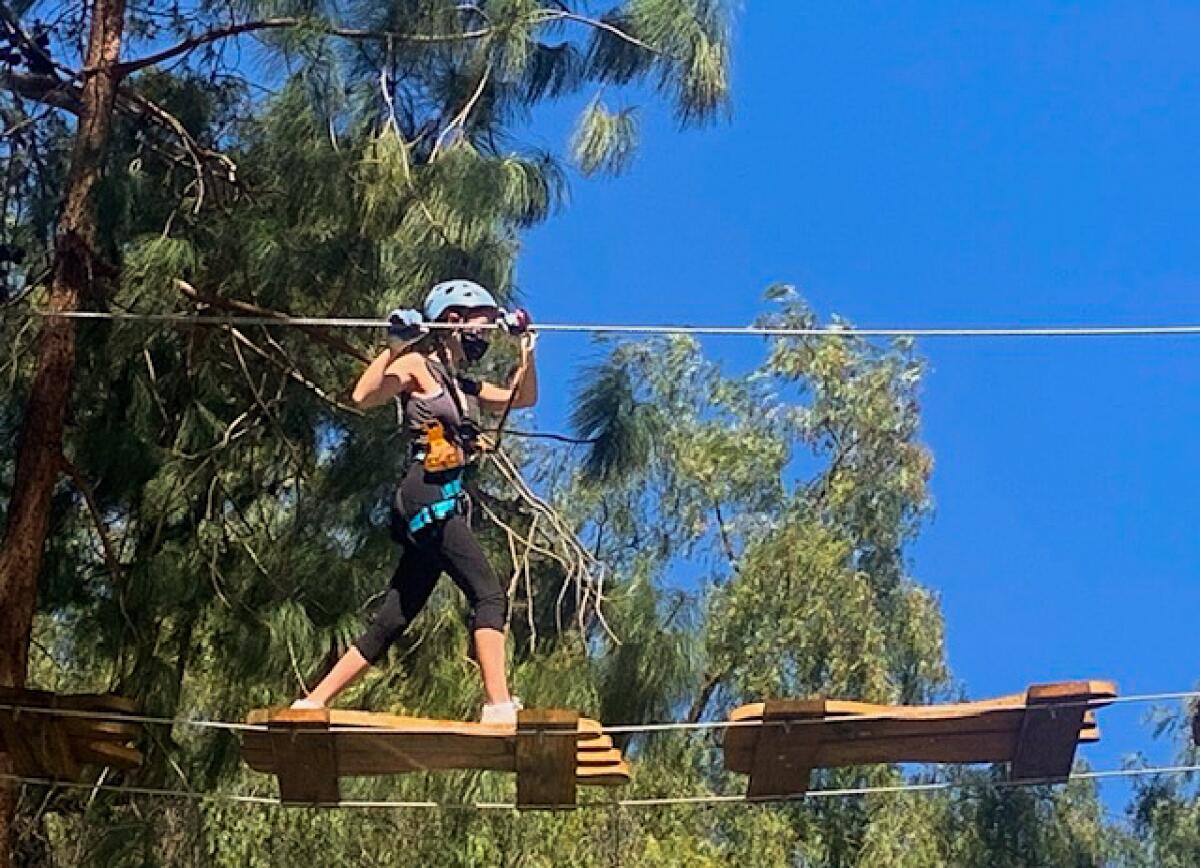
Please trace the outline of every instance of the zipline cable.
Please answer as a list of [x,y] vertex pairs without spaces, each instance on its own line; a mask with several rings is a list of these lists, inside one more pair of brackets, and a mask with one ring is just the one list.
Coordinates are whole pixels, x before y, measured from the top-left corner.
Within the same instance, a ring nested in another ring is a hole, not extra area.
[[[815,789],[799,795],[754,797],[739,795],[704,794],[689,796],[652,797],[584,802],[569,807],[586,810],[697,805],[741,804],[758,805],[806,801],[810,799],[855,797],[877,795],[1022,788],[1061,784],[1063,779],[1047,778],[1015,781],[935,781],[879,786]],[[229,793],[201,793],[196,791],[107,784],[90,784],[0,773],[0,781],[50,787],[201,801],[283,806],[279,798]],[[340,800],[319,805],[325,808],[356,809],[423,809],[468,811],[491,810],[516,811],[518,805],[506,802],[444,803],[429,801]],[[1095,781],[1163,775],[1186,775],[1200,773],[1200,764],[1074,772],[1067,776],[1066,782]]]
[[[987,327],[855,327],[835,325],[814,327],[662,325],[556,323],[540,323],[531,327],[531,331],[539,332],[667,335],[789,337],[901,337],[954,338],[1071,337],[1200,336],[1200,324],[1159,325],[1031,326]],[[168,323],[191,325],[245,325],[385,329],[389,323],[375,318],[274,317],[193,315],[178,313],[142,313],[103,311],[81,311],[59,312],[32,308],[25,309],[28,314],[47,318]],[[429,322],[421,327],[430,329],[499,329],[499,325]]]
[[[601,726],[599,732],[610,735],[674,731],[703,731],[780,726],[788,728],[825,723],[854,723],[891,719],[895,716],[887,712],[862,714],[835,714],[791,720],[695,721],[672,721],[652,723]],[[114,711],[68,709],[0,702],[0,711],[103,721],[172,726],[179,725],[233,731],[266,732],[268,725],[215,720],[195,717],[172,717],[132,714]],[[1087,700],[1066,700],[1041,703],[1036,707],[1040,710],[1075,708],[1092,708],[1153,702],[1180,701],[1200,698],[1200,690],[1140,694]],[[366,734],[409,733],[420,727],[352,726],[332,724],[327,731]],[[1019,706],[996,705],[986,710],[994,713],[1017,710]],[[547,731],[545,735],[577,736],[575,732]]]

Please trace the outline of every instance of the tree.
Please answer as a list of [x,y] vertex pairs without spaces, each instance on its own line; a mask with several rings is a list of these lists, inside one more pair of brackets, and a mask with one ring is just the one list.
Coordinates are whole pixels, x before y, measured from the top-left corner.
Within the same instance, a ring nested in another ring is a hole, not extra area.
[[[14,15],[4,17],[16,57],[3,80],[18,113],[30,100],[75,117],[76,145],[52,255],[53,275],[44,300],[55,312],[128,300],[155,307],[183,301],[160,269],[187,270],[211,243],[254,225],[256,242],[288,227],[281,210],[290,191],[325,205],[338,199],[332,180],[354,173],[365,191],[350,210],[331,207],[343,246],[319,245],[319,252],[367,270],[356,275],[360,296],[383,279],[411,295],[435,273],[469,271],[505,288],[518,227],[543,219],[555,203],[561,181],[551,158],[508,156],[498,143],[523,110],[589,84],[625,84],[650,75],[687,123],[709,117],[724,104],[724,18],[714,6],[683,0],[618,4],[598,19],[559,3],[497,2],[464,7],[443,1],[366,5],[355,11],[359,21],[341,21],[312,6],[256,18],[256,6],[140,7],[126,21],[123,4],[98,4],[62,26],[92,27],[92,46],[72,69],[69,44],[35,22],[32,36]],[[66,412],[81,396],[72,394],[77,330],[72,320],[45,320],[34,375],[29,385],[0,554],[0,594],[5,610],[0,677],[12,685],[24,682],[39,572],[54,517],[52,494],[64,469],[102,542],[116,606],[131,633],[139,628],[126,607],[138,581],[110,540],[109,520],[127,505],[120,498],[142,482],[151,494],[165,481],[136,472],[124,483],[85,461],[88,440],[63,441]],[[226,39],[259,33],[303,67],[270,108],[286,135],[257,135],[261,105],[244,90],[254,75],[224,64],[220,48]],[[292,275],[269,249],[240,247],[250,260],[212,262],[216,286],[238,273],[255,301],[240,303],[219,293],[201,299],[217,306],[350,303],[312,290],[299,299],[283,287]],[[617,167],[608,150],[627,158],[633,133],[629,115],[608,128],[599,102],[589,107],[578,138],[581,161],[589,171]],[[228,336],[241,354],[324,400],[322,411],[340,408],[271,340],[268,350],[235,329]],[[295,162],[276,175],[285,193],[256,208],[257,178],[222,152],[226,145],[269,159],[295,156],[317,175],[297,174]],[[199,438],[217,419],[202,400],[184,400],[178,419],[167,419],[175,439]],[[152,641],[134,652],[123,677],[158,672],[142,690],[153,696],[164,684]],[[203,111],[241,89],[241,105],[228,115],[241,141],[225,139]],[[275,426],[281,419],[246,375],[247,425]],[[131,61],[120,57],[125,30],[157,46]],[[122,347],[99,343],[86,364],[105,366]],[[285,428],[276,446],[303,462]],[[114,422],[102,407],[96,417],[80,412],[81,424]],[[327,338],[316,342],[353,357],[355,348]],[[121,518],[124,539],[137,537],[141,525]],[[195,624],[172,627],[182,649]],[[154,216],[158,238],[136,243]],[[166,78],[153,67],[167,62],[184,65]],[[135,446],[117,448],[118,462],[136,457]],[[310,192],[286,185],[313,180],[321,182]],[[126,125],[114,142],[114,111]],[[148,542],[161,547],[161,520]],[[216,471],[203,474],[210,487],[220,480]],[[323,373],[345,371],[329,359]],[[313,148],[312,129],[328,144]],[[256,150],[256,136],[276,153]],[[218,388],[204,397],[229,400]],[[69,549],[71,538],[50,541]]]

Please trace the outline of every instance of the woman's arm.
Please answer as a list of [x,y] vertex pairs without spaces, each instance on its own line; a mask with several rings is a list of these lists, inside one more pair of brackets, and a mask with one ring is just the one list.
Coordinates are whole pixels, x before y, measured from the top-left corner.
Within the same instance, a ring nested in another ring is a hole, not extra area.
[[357,381],[352,394],[353,403],[362,410],[381,405],[395,398],[409,386],[412,378],[410,367],[404,356],[397,357],[389,347],[373,360]]
[[533,406],[538,398],[538,383],[536,366],[532,344],[527,335],[521,338],[521,349],[520,362],[507,387],[502,387],[489,383],[481,383],[478,398],[482,406],[487,410],[502,411],[511,404],[512,409],[523,409]]

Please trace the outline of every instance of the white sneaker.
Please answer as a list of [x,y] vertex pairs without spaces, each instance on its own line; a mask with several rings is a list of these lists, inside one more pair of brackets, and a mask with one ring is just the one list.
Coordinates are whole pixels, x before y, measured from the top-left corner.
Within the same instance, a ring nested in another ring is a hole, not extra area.
[[325,708],[324,705],[305,697],[296,700],[291,704],[290,708],[294,710],[319,710]]
[[516,725],[518,711],[524,707],[519,697],[512,696],[508,702],[493,704],[483,704],[480,722],[486,724]]

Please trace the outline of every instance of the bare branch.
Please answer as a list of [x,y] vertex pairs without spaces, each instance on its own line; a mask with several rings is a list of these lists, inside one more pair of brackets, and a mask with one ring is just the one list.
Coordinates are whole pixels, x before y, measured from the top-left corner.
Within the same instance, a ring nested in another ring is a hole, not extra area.
[[355,416],[363,416],[362,412],[356,408],[338,401],[297,370],[291,365],[280,360],[257,345],[236,328],[227,327],[238,342],[280,370],[296,382],[304,387],[321,400],[333,408]]
[[431,161],[436,158],[447,136],[451,134],[455,129],[465,129],[466,122],[485,91],[492,72],[492,65],[490,61],[485,68],[472,95],[462,110],[450,122],[438,137],[434,145],[430,159]]
[[[250,316],[272,318],[276,319],[285,324],[292,319],[291,315],[242,301],[222,298],[201,293],[185,281],[176,279],[176,287],[186,296],[195,302]],[[311,336],[314,340],[364,363],[369,363],[371,359],[348,342],[319,327],[301,326],[300,330]]]
[[73,463],[64,455],[60,455],[61,468],[70,479],[83,498],[102,546],[105,560],[113,582],[117,589],[116,596],[119,610],[127,626],[135,636],[139,634],[137,627],[130,616],[125,605],[124,573],[115,549],[107,530],[102,514],[91,487]]
[[54,76],[10,71],[0,74],[0,87],[22,97],[76,114],[80,111],[80,88],[77,84],[61,80]]
[[711,673],[706,676],[688,713],[686,719],[690,723],[696,723],[702,718],[712,697],[722,678],[724,673]]
[[[144,119],[167,132],[180,148],[180,152],[161,152],[168,160],[188,165],[202,177],[203,167],[214,163],[219,165],[218,174],[231,183],[235,180],[237,167],[227,156],[200,146],[178,119],[164,109],[145,97],[124,88],[119,91],[116,106],[121,113],[130,117]],[[53,76],[9,72],[0,74],[0,87],[24,98],[78,115],[80,111],[80,86],[74,82],[61,80]],[[197,207],[201,203],[198,196]]]
[[123,571],[118,560],[115,549],[108,534],[100,510],[91,487],[71,461],[64,456],[61,458],[62,468],[84,499],[95,528],[100,539],[106,563],[114,581],[119,583],[123,575]]
[[491,28],[478,29],[455,34],[420,34],[352,29],[333,26],[315,19],[291,18],[276,18],[241,23],[215,29],[184,40],[177,44],[148,56],[118,64],[116,70],[118,75],[128,75],[139,70],[185,54],[197,48],[227,38],[249,33],[307,27],[320,34],[350,40],[375,41],[393,41],[420,44],[434,44],[476,40],[491,34]]
[[723,515],[720,502],[714,497],[712,501],[715,516],[718,526],[720,538],[725,555],[734,573],[738,573],[739,571],[736,554],[731,541],[726,522]]
[[547,11],[537,19],[535,23],[542,24],[558,21],[569,21],[606,32],[628,43],[658,56],[667,56],[662,50],[624,31],[609,22],[565,10]]

